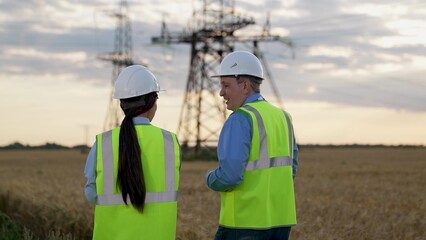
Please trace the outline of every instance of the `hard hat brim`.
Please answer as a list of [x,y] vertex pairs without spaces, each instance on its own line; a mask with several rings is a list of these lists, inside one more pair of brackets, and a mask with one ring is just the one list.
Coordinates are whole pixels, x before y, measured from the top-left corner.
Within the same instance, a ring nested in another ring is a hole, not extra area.
[[262,80],[264,80],[264,78],[257,76],[256,76],[249,74],[242,74],[238,75],[238,74],[231,75],[227,74],[222,75],[218,74],[220,75],[213,75],[209,76],[212,78],[225,77],[231,77],[246,76],[250,76],[258,78]]
[[126,96],[122,96],[114,94],[115,95],[111,98],[115,99],[119,99],[117,100],[123,99],[127,99],[129,98],[143,96],[154,92],[158,92],[157,93],[166,91],[168,90],[162,89],[160,90],[153,91],[139,95],[135,94],[136,95],[132,95],[128,97],[126,94]]
[[233,74],[235,75],[226,74],[222,75],[218,74],[219,75],[211,75],[210,77],[214,78],[223,77],[237,77],[240,75]]

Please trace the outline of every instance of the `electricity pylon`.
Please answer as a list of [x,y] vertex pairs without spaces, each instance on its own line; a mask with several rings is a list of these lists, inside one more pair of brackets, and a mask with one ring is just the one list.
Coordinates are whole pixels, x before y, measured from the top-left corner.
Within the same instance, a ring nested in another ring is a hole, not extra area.
[[219,95],[220,85],[219,79],[210,77],[214,74],[224,56],[233,51],[235,42],[253,42],[253,52],[262,59],[263,58],[256,43],[262,41],[281,41],[285,40],[291,42],[288,38],[283,38],[279,36],[270,34],[268,29],[269,23],[264,27],[264,31],[261,35],[251,36],[239,36],[233,35],[236,31],[250,25],[255,24],[254,19],[245,17],[235,14],[235,6],[234,1],[214,0],[204,0],[201,11],[194,11],[193,16],[193,25],[191,29],[178,33],[173,33],[169,32],[165,23],[163,22],[160,37],[152,37],[152,43],[157,44],[177,44],[181,43],[190,44],[191,50],[190,66],[186,86],[185,93],[179,119],[177,133],[183,148],[193,147],[196,154],[203,148],[208,148],[217,142],[222,124],[226,119],[226,107]]
[[114,88],[115,80],[122,69],[126,67],[134,64],[132,53],[133,49],[132,42],[132,35],[131,24],[130,19],[128,15],[128,8],[127,1],[121,1],[119,10],[110,14],[116,19],[116,23],[114,43],[114,51],[109,53],[97,55],[98,59],[106,61],[112,62],[113,66],[112,74],[111,79],[111,88],[108,108],[103,126],[104,130],[108,130],[116,127],[120,125],[119,121],[123,115],[119,106],[119,101],[112,98],[114,94]]

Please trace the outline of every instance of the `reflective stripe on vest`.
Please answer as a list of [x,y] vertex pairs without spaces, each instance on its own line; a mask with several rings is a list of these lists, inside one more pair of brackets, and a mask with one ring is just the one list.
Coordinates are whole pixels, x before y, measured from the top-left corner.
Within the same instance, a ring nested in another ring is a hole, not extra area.
[[[114,172],[113,163],[112,140],[112,130],[102,134],[102,145],[103,175],[104,173],[103,182],[103,194],[98,196],[97,201],[97,205],[112,205],[125,204],[121,194],[114,194]],[[162,129],[165,153],[164,152],[165,162],[166,192],[146,192],[145,203],[169,202],[177,201],[177,191],[175,191],[175,171],[174,144],[172,134]]]
[[266,133],[263,121],[259,113],[256,109],[248,105],[243,106],[243,107],[254,114],[256,118],[258,124],[260,144],[259,155],[259,159],[252,161],[248,161],[245,169],[247,171],[263,169],[280,166],[293,166],[293,133],[292,124],[290,124],[290,119],[287,113],[283,110],[289,129],[288,133],[289,141],[289,152],[290,156],[285,156],[269,158],[268,156],[268,152],[266,138]]
[[[176,201],[177,197],[177,193],[178,192],[175,191],[171,192],[147,192],[146,195],[145,199],[145,203],[150,203],[169,202]],[[105,205],[110,205],[125,204],[125,202],[124,202],[121,194],[115,194],[107,195],[109,194],[105,194],[98,196],[97,204],[100,205],[107,206]],[[129,195],[127,199],[128,204],[130,201]]]

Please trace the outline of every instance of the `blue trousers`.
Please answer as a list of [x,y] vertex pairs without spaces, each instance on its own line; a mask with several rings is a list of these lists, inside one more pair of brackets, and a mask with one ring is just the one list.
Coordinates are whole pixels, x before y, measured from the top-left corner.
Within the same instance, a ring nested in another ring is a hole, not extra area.
[[266,230],[239,229],[228,228],[219,226],[215,236],[215,240],[288,240],[289,238],[291,227],[279,227]]

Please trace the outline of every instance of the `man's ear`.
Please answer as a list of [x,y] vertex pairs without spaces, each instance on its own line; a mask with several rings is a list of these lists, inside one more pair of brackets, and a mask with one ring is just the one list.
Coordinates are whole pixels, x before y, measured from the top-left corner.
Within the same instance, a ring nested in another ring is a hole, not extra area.
[[245,80],[244,83],[244,90],[248,92],[246,93],[250,92],[251,86],[250,81],[249,80]]
[[243,85],[244,83],[244,90],[247,90],[249,87],[247,79],[246,81],[245,79]]

